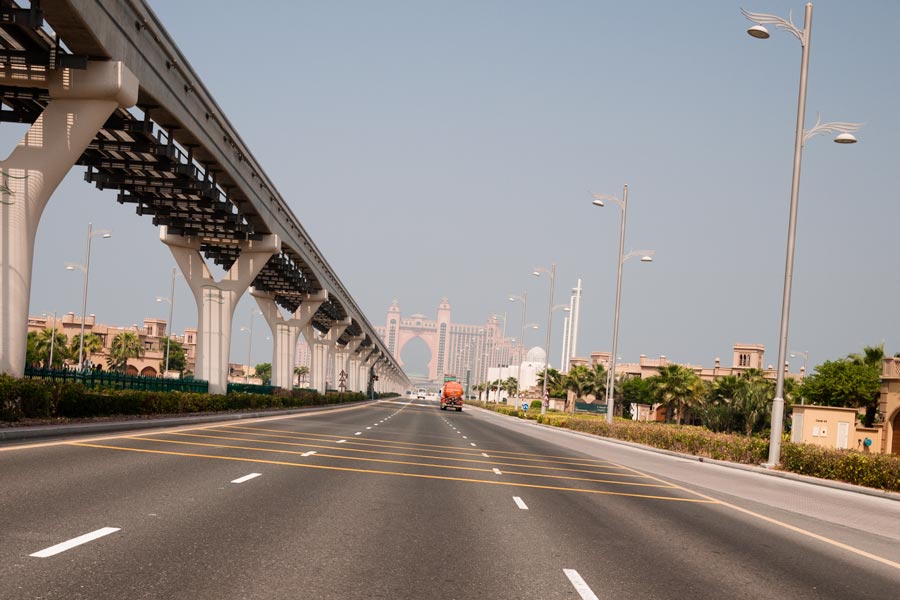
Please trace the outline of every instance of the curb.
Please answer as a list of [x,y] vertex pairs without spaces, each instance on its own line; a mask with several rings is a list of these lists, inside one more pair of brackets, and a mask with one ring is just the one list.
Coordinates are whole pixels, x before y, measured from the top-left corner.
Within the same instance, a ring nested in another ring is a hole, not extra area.
[[[821,486],[900,502],[900,493],[876,489],[838,481],[824,479],[785,471],[767,469],[762,467],[714,459],[662,449],[631,442],[539,423],[533,420],[514,417],[539,427],[562,432],[597,441],[622,445],[636,449],[719,466]],[[512,416],[475,406],[469,406],[502,417]]]
[[379,400],[366,400],[364,401],[343,403],[292,409],[204,415],[200,416],[172,417],[165,418],[62,425],[45,425],[13,427],[0,429],[0,441],[40,439],[50,437],[99,433],[106,433],[172,427],[197,424],[260,418],[267,417],[319,412],[353,406],[361,406],[377,402]]

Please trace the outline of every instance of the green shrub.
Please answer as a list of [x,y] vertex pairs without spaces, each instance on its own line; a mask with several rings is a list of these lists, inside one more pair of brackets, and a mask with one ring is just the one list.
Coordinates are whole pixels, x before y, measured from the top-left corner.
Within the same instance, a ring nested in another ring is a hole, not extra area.
[[784,443],[782,447],[782,467],[788,471],[870,487],[893,491],[900,491],[900,456],[866,453],[850,450],[838,450],[807,444]]

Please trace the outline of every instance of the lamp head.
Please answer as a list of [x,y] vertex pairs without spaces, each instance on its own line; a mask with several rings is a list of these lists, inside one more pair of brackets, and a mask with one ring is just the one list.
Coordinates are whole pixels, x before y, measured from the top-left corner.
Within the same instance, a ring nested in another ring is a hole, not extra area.
[[653,258],[651,256],[647,255],[640,257],[640,261],[646,263],[653,262]]
[[595,198],[592,202],[592,204],[599,207],[603,207],[605,206],[604,202],[600,199],[599,198]]
[[515,302],[516,299],[514,297],[510,297],[507,299],[511,302]]
[[835,137],[834,142],[841,144],[852,144],[857,143],[857,139],[852,134],[848,133],[842,133]]
[[541,275],[540,271],[536,270],[535,269],[532,273],[534,276],[539,277]]
[[755,25],[747,29],[747,33],[751,36],[758,39],[769,39],[770,35],[767,29],[761,25]]
[[102,236],[100,236],[104,239],[108,239],[111,238],[111,233],[107,233],[109,232],[102,234]]

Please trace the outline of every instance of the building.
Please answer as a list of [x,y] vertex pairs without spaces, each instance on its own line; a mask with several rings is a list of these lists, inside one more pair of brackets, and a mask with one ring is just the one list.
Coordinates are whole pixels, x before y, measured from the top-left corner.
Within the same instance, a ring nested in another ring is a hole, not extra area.
[[[84,327],[85,337],[93,333],[101,339],[102,347],[99,352],[87,354],[84,358],[85,362],[89,361],[105,370],[113,340],[119,333],[126,332],[136,333],[144,348],[144,357],[129,359],[126,373],[132,375],[159,376],[164,368],[167,336],[167,323],[164,319],[149,318],[143,320],[143,326],[133,325],[129,327],[122,327],[97,323],[95,315],[91,314],[84,319]],[[70,345],[73,339],[77,340],[81,333],[82,319],[70,312],[54,320],[53,316],[30,316],[28,320],[28,332],[37,332],[46,329],[53,329],[65,335]],[[175,335],[171,337],[184,346],[186,357],[186,370],[193,372],[195,361],[197,328],[187,328],[182,336]],[[67,361],[70,366],[77,362],[77,358]]]

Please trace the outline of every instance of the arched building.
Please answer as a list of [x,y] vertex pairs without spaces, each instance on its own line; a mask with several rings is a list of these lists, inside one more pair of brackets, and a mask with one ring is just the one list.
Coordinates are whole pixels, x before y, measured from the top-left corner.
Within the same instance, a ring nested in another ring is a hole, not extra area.
[[386,317],[385,326],[376,328],[389,350],[403,366],[402,352],[407,343],[417,338],[425,343],[430,354],[428,367],[427,380],[439,383],[445,374],[453,374],[463,380],[468,370],[472,384],[486,379],[487,367],[520,362],[521,350],[514,339],[504,337],[500,318],[490,316],[485,323],[480,325],[470,325],[454,323],[451,317],[451,307],[447,298],[441,298],[435,318],[418,313],[405,317],[401,315],[399,304],[396,300],[391,304]]

